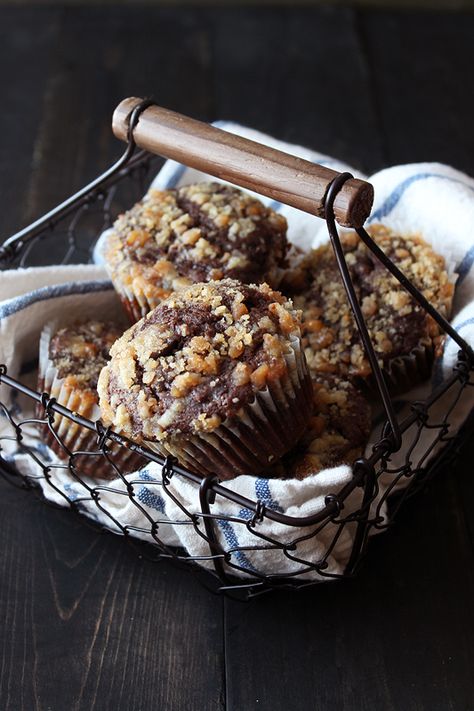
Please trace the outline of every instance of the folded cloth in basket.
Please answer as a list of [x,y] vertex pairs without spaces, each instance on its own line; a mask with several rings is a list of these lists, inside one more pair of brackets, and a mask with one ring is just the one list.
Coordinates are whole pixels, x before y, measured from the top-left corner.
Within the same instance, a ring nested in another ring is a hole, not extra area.
[[[204,537],[198,486],[176,475],[163,485],[160,467],[153,462],[138,472],[95,490],[100,496],[100,509],[93,495],[97,481],[79,482],[42,442],[34,425],[23,425],[23,444],[30,448],[32,455],[7,437],[13,433],[11,421],[4,412],[0,418],[0,441],[4,456],[41,487],[46,497],[64,506],[73,501],[82,512],[113,531],[156,541],[165,549],[178,546],[211,568],[209,545]],[[390,167],[368,178],[375,186],[375,203],[370,222],[381,222],[403,232],[419,232],[447,261],[452,278],[458,280],[452,324],[474,346],[474,241],[470,233],[474,220],[474,180],[447,166],[429,163]],[[101,266],[79,266],[16,270],[3,275],[0,292],[0,363],[6,363],[10,374],[35,384],[30,364],[37,352],[39,333],[45,322],[61,313],[72,319],[87,314],[104,317],[119,309],[118,300]],[[235,575],[258,579],[260,575],[290,575],[306,580],[342,574],[349,558],[355,534],[355,523],[330,522],[324,527],[292,527],[264,518],[260,520],[250,510],[218,495],[211,512],[219,517],[215,526],[218,540]],[[323,471],[301,481],[242,476],[224,484],[227,489],[264,505],[265,509],[299,518],[321,512],[328,494],[337,494],[352,477],[351,468],[344,465]],[[430,414],[430,423],[440,426],[424,430],[411,451],[410,460],[415,467],[443,428],[446,413],[451,406],[449,435],[454,434],[474,405],[473,388],[466,388],[454,407],[452,393],[443,397]],[[288,218],[290,240],[304,248],[318,245],[328,239],[324,221],[273,201],[262,199]],[[396,402],[400,414],[410,413],[411,402],[426,398],[440,382],[452,372],[459,348],[448,338],[442,360],[436,364],[431,382],[421,385]],[[289,145],[240,126],[220,122],[218,126],[341,171],[349,170],[359,177],[366,177],[339,161],[298,146]],[[390,470],[397,473],[380,476],[378,492],[371,506],[370,516],[386,517],[385,495],[409,481],[400,474],[407,456],[405,447],[390,459]],[[152,183],[155,187],[167,188],[209,178],[202,174],[169,160]],[[0,400],[7,405],[16,423],[32,414],[31,401],[2,386]],[[345,502],[341,520],[361,507],[362,489],[355,489]],[[417,439],[417,423],[404,435],[407,443]],[[366,452],[380,436],[380,428],[375,426]],[[317,573],[309,564],[327,562],[325,570]],[[96,261],[100,262],[100,240],[96,252]],[[46,473],[36,460],[48,467]],[[429,453],[434,456],[438,444]]]

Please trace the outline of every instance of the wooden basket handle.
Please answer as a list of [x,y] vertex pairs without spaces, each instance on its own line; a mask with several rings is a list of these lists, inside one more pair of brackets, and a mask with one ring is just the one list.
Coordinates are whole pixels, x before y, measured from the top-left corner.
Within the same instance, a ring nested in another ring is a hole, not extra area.
[[[136,145],[151,152],[180,162],[186,165],[320,217],[324,217],[324,203],[329,186],[340,173],[333,170],[228,132],[152,104],[142,112],[133,133]],[[362,226],[370,213],[373,200],[373,186],[360,179],[351,178],[344,183],[334,200],[334,214],[340,225],[353,228]],[[115,136],[125,142],[128,137],[128,123],[132,110],[143,100],[136,98],[127,98],[120,103],[114,112],[112,125]]]

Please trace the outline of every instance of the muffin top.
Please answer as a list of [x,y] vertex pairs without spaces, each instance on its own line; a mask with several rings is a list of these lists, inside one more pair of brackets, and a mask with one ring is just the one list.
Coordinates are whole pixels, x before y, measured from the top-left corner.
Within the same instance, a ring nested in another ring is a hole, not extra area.
[[123,330],[113,323],[93,320],[94,321],[77,322],[56,332],[50,340],[48,353],[49,359],[56,370],[59,378],[66,379],[68,385],[84,390],[96,390],[98,378],[101,370],[108,360],[110,347],[122,334]]
[[313,414],[306,433],[298,443],[268,474],[272,476],[291,477],[302,479],[323,469],[344,464],[352,464],[355,459],[363,454],[369,438],[371,427],[371,409],[367,400],[361,392],[349,382],[333,376],[316,375],[313,379]]
[[172,295],[126,332],[112,347],[110,363],[103,369],[99,381],[100,406],[104,422],[112,425],[128,436],[157,442],[172,434],[193,434],[213,432],[225,419],[242,417],[242,407],[254,401],[256,392],[264,390],[271,381],[281,379],[287,372],[287,357],[300,333],[299,315],[282,295],[266,285],[244,285],[234,280],[227,279],[193,285]]
[[258,200],[232,186],[213,182],[205,182],[163,191],[153,189],[137,204],[117,219],[104,251],[104,257],[113,277],[126,284],[133,282],[133,289],[141,288],[157,303],[171,292],[185,285],[230,277],[248,283],[267,281],[275,286],[279,268],[283,265],[288,245],[286,238],[287,223],[285,218],[265,206]]
[[[295,303],[303,312],[303,344],[309,368],[317,372],[366,377],[372,372],[343,286],[331,244],[327,244],[309,254],[304,263],[309,279],[309,286],[295,298]],[[380,365],[386,367],[395,357],[408,355],[415,347],[440,346],[443,338],[440,328],[375,257],[355,233],[342,234],[341,241],[352,280]],[[380,225],[369,228],[371,237],[444,317],[449,315],[454,288],[449,281],[443,258],[433,252],[432,248],[418,236],[400,236]]]

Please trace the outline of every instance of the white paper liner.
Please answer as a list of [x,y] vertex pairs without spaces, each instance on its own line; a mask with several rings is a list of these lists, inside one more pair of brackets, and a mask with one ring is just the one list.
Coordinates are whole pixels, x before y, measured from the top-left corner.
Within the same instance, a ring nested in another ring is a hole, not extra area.
[[146,442],[147,446],[165,456],[171,454],[191,470],[207,475],[216,474],[224,480],[233,478],[239,474],[258,473],[285,454],[301,437],[312,413],[312,390],[311,381],[299,338],[290,336],[290,351],[284,356],[288,371],[278,380],[269,381],[265,389],[256,393],[255,399],[247,405],[241,418],[228,418],[212,432],[186,436],[172,435],[159,442]]
[[[57,369],[49,356],[49,347],[51,339],[66,322],[62,319],[56,319],[47,323],[41,333],[39,351],[38,389],[49,394],[57,403],[94,422],[100,419],[100,412],[97,402],[88,397],[90,390],[86,393],[79,388],[75,389],[68,385],[66,379],[59,377]],[[98,452],[98,439],[96,433],[76,423],[67,417],[54,413],[53,428],[58,440],[49,429],[43,428],[46,442],[61,459],[69,459],[68,451],[75,452]],[[93,457],[85,455],[75,455],[74,463],[79,473],[96,478],[113,479],[118,477],[114,467],[102,457]],[[120,472],[124,474],[138,469],[144,462],[143,458],[127,448],[108,441],[107,445],[111,459]],[[42,407],[38,406],[38,415],[43,416]],[[59,443],[58,438],[64,446]]]

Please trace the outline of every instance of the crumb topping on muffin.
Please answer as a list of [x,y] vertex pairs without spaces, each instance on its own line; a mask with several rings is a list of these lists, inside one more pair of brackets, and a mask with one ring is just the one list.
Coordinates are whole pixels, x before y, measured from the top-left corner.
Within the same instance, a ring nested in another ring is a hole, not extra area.
[[77,322],[68,327],[62,328],[50,339],[48,356],[56,370],[59,378],[66,379],[70,386],[85,390],[89,389],[95,392],[100,371],[109,359],[109,352],[112,345],[123,334],[123,329],[118,328],[116,324],[94,320],[83,322]]
[[151,189],[143,200],[119,217],[108,240],[104,253],[113,280],[131,289],[133,293],[144,293],[153,306],[172,292],[192,283],[204,282],[230,277],[249,283],[267,281],[275,284],[279,267],[283,264],[288,245],[286,238],[287,223],[284,217],[266,207],[258,200],[232,186],[211,182],[206,182],[163,191]]
[[[354,232],[341,235],[341,241],[359,302],[380,364],[387,367],[391,359],[407,355],[418,347],[441,347],[443,335],[435,321],[425,312],[376,258]],[[312,252],[304,262],[310,278],[310,285],[303,293],[295,297],[295,303],[303,312],[303,344],[309,368],[318,372],[367,377],[371,371],[346,295],[331,245],[327,244]],[[444,316],[449,316],[454,288],[449,281],[444,259],[435,253],[429,245],[418,236],[400,236],[380,225],[369,228],[372,238]]]
[[230,279],[193,285],[172,295],[124,334],[112,347],[110,363],[103,369],[99,381],[100,404],[104,422],[112,424],[131,437],[159,441],[171,433],[188,433],[211,432],[228,418],[241,416],[243,407],[255,398],[255,393],[265,389],[268,383],[279,379],[288,371],[285,356],[291,351],[291,344],[300,334],[299,315],[282,295],[266,285],[245,285]]

